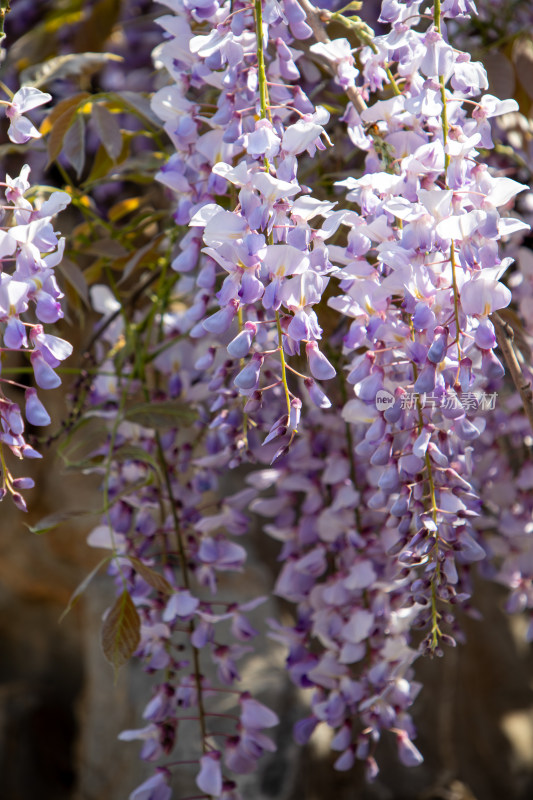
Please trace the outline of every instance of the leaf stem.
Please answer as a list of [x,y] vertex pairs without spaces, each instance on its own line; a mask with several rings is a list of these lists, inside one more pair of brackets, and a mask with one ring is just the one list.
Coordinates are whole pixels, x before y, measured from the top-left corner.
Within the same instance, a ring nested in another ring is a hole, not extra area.
[[[248,415],[244,410],[243,412],[243,438],[245,446],[248,447],[248,424],[249,420]],[[239,307],[237,314],[239,328],[239,332],[242,332],[244,325],[243,318],[243,314],[242,307]],[[245,365],[245,359],[241,357],[240,362],[240,366],[242,370]],[[246,403],[245,399],[244,406]]]
[[[459,318],[459,295],[456,274],[456,260],[455,245],[452,239],[450,250],[450,260],[452,275],[452,283],[454,299],[454,314],[456,330],[455,337],[458,361],[460,362],[462,358],[461,337],[461,330]],[[449,125],[447,111],[447,103],[445,83],[445,76],[439,76],[440,90],[442,105],[441,118],[443,138],[443,146],[446,148],[449,132]],[[434,11],[434,24],[438,33],[441,34],[441,0],[435,0]],[[450,162],[450,157],[448,153],[445,153],[444,164],[444,177],[445,189],[449,189],[448,180],[448,170]]]
[[[255,13],[257,48],[258,74],[261,118],[265,119],[270,117],[268,109],[269,98],[265,66],[262,15],[262,0],[255,0],[254,9]],[[288,421],[291,413],[291,404],[289,388],[288,389],[286,362],[283,346],[283,336],[279,311],[276,311],[276,321],[282,378],[282,383],[284,390],[287,407]],[[268,172],[270,168],[268,160],[265,156],[265,167]],[[273,244],[272,236],[270,233],[269,238],[269,244]]]
[[255,0],[254,5],[255,20],[256,26],[258,75],[260,102],[260,111],[262,119],[271,119],[268,105],[269,101],[264,54],[264,41],[262,11],[262,0]]
[[283,336],[279,312],[276,310],[276,321],[278,337],[280,358],[281,365],[282,381],[286,400],[288,417],[290,418],[291,410],[291,402],[287,379],[287,366],[283,346]]
[[[433,553],[435,568],[431,581],[431,652],[435,652],[438,645],[438,638],[441,633],[438,622],[440,617],[437,607],[437,584],[440,577],[439,548],[440,544],[440,540],[438,528],[438,509],[436,501],[435,483],[432,466],[429,454],[426,450],[425,457],[425,464],[429,488],[430,506],[430,510],[435,527]],[[418,435],[422,432],[424,425],[423,415],[421,401],[418,395],[416,401],[418,416]],[[418,376],[418,370],[417,365],[413,362],[413,372],[415,383]],[[413,338],[414,340],[414,329],[411,321],[410,325]]]

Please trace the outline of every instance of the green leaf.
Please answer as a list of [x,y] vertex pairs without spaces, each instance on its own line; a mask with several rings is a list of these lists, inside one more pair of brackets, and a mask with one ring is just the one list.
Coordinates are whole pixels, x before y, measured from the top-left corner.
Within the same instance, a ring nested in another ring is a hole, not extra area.
[[87,49],[96,51],[101,49],[112,34],[115,25],[118,21],[122,5],[121,0],[98,0],[92,3],[83,2],[84,14],[83,24],[78,26],[72,49],[79,51]]
[[104,565],[111,561],[112,555],[108,555],[102,559],[77,587],[72,594],[66,607],[59,618],[59,622],[60,624],[67,615],[77,603],[82,595],[93,579]]
[[149,96],[139,92],[125,91],[119,92],[111,92],[101,93],[97,96],[109,100],[124,110],[134,114],[139,118],[143,118],[147,122],[158,130],[162,129],[162,122],[152,110]]
[[189,424],[195,420],[197,415],[194,409],[187,405],[174,401],[163,401],[165,402],[144,403],[133,406],[126,410],[125,417],[128,421],[138,424],[144,427],[156,429],[173,427],[181,423]]
[[102,508],[100,513],[102,514],[107,513],[109,509],[123,498],[134,498],[136,493],[145,487],[152,485],[153,481],[151,473],[146,480],[138,481],[127,485],[125,488],[115,495],[107,508]]
[[89,516],[97,513],[96,511],[84,510],[70,510],[68,511],[60,511],[46,516],[33,526],[27,525],[30,532],[37,534],[43,534],[53,529],[64,522],[82,516]]
[[158,473],[158,474],[161,479],[160,466],[156,458],[145,450],[144,448],[129,444],[126,444],[114,450],[113,458],[118,461],[137,461],[153,468],[154,471]]
[[108,219],[113,222],[115,222],[130,214],[140,208],[144,201],[142,197],[128,197],[121,200],[110,208],[108,212]]
[[84,187],[90,187],[95,183],[104,179],[109,180],[119,171],[118,165],[127,160],[130,153],[130,145],[133,135],[129,131],[122,134],[122,149],[115,163],[110,157],[104,145],[100,145],[94,157],[91,170],[87,178],[84,183]]
[[[82,8],[83,2],[73,2],[47,3],[49,8],[44,15],[40,14],[42,21],[29,27],[28,32],[16,39],[12,39],[7,57],[10,67],[16,66],[19,70],[21,65],[34,64],[42,61],[57,51],[57,35],[60,30],[63,35],[71,36],[70,28],[76,26],[83,29],[83,20],[87,12]],[[40,8],[45,12],[45,3]]]
[[101,635],[101,642],[105,658],[113,666],[116,676],[119,668],[129,660],[139,645],[140,639],[140,617],[127,590],[124,590],[118,597],[105,618]]
[[118,241],[108,237],[93,242],[83,250],[88,254],[109,259],[115,259],[127,257],[129,255],[129,251]]
[[142,265],[146,261],[149,263],[153,263],[156,259],[159,253],[160,242],[165,238],[165,234],[161,234],[144,246],[138,249],[134,255],[129,259],[124,266],[123,273],[119,282],[118,285],[120,285],[127,280],[138,265]]
[[[113,165],[113,163],[106,153],[109,164],[107,168],[108,172],[113,168],[110,176],[112,180],[128,180],[141,185],[149,185],[153,187],[155,173],[161,168],[162,162],[161,153],[145,153],[135,156],[130,156],[129,151],[129,139],[128,142],[128,151],[124,157],[121,156],[117,165]],[[92,171],[85,184],[86,186],[90,183],[101,179],[103,169],[106,169],[101,156],[100,158],[102,163]],[[18,147],[13,144],[13,148]],[[101,149],[105,150],[102,145]]]
[[39,88],[55,80],[73,76],[79,76],[85,79],[102,68],[110,61],[124,61],[122,57],[112,53],[105,53],[85,52],[67,54],[51,58],[43,62],[24,69],[20,75],[20,85]]
[[129,560],[136,571],[147,584],[160,593],[170,595],[176,591],[165,577],[151,568],[135,557],[129,557]]

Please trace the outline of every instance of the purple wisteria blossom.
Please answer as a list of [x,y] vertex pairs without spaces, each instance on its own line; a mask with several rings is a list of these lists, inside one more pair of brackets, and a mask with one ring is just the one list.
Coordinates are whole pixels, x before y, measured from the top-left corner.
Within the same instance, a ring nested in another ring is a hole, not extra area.
[[[136,311],[135,326],[151,330],[145,349],[154,378],[138,416],[139,367],[130,357],[113,371],[126,329],[119,317],[99,341],[102,369],[91,385],[92,412],[107,428],[107,440],[90,455],[105,488],[106,510],[89,541],[111,552],[110,570],[120,595],[126,590],[140,622],[136,656],[156,679],[141,729],[121,733],[121,739],[142,741],[141,758],[158,765],[156,774],[132,793],[131,800],[166,800],[175,769],[178,730],[182,719],[197,725],[196,753],[191,760],[197,788],[209,797],[239,798],[238,776],[252,773],[277,743],[264,730],[276,727],[279,717],[240,684],[257,632],[252,615],[259,598],[239,603],[226,596],[228,582],[246,571],[251,516],[281,545],[274,594],[295,608],[282,622],[270,619],[270,637],[285,646],[287,675],[309,698],[310,709],[293,731],[303,745],[319,724],[331,728],[336,770],[348,771],[361,759],[370,780],[377,775],[376,748],[384,730],[394,736],[400,761],[410,767],[422,762],[410,709],[420,691],[413,665],[422,654],[438,654],[461,639],[454,608],[471,610],[472,574],[497,552],[497,579],[511,587],[510,610],[533,607],[529,548],[525,541],[532,477],[524,467],[517,490],[502,512],[502,525],[515,524],[502,546],[486,525],[496,517],[481,491],[488,463],[503,463],[497,436],[489,434],[490,399],[502,384],[505,369],[498,355],[494,319],[512,302],[513,259],[503,254],[502,243],[528,226],[507,212],[524,185],[481,162],[481,152],[493,146],[491,120],[517,107],[488,93],[486,70],[448,42],[446,22],[472,13],[472,3],[443,3],[421,14],[421,3],[385,0],[380,19],[390,30],[379,36],[310,42],[314,30],[297,0],[254,4],[165,0],[170,12],[158,19],[164,38],[154,55],[156,66],[169,77],[151,101],[172,146],[172,154],[156,175],[174,202],[166,302]],[[60,247],[47,214],[35,217],[25,205],[22,175],[8,184],[17,224],[0,236],[1,257],[16,261],[16,271],[0,288],[8,341],[29,350],[38,386],[52,387],[69,346],[41,329],[61,316],[52,270]],[[335,201],[313,196],[307,177],[333,149],[332,131],[365,161],[365,174],[336,173]],[[118,295],[98,285],[91,290],[94,308],[106,318],[120,309]],[[319,102],[324,68],[341,98],[341,119]],[[25,408],[32,424],[46,424],[47,415],[34,390],[27,390]],[[8,402],[2,413],[8,437],[17,442],[24,422]],[[214,726],[218,695],[234,700],[223,732]],[[17,321],[33,301],[39,322],[27,332]],[[229,470],[246,467],[246,484],[228,492]]]
[[6,115],[10,121],[8,131],[8,135],[11,141],[18,144],[23,144],[34,138],[40,138],[41,135],[31,122],[24,116],[27,112],[48,102],[52,99],[51,95],[32,87],[23,87],[16,92],[11,101],[7,104]]
[[[11,211],[13,224],[0,229],[0,258],[3,266],[0,275],[0,320],[2,327],[4,353],[19,352],[28,356],[37,386],[43,389],[55,388],[61,384],[61,379],[55,370],[71,355],[73,349],[70,343],[45,331],[43,324],[55,323],[64,316],[61,303],[63,296],[55,277],[54,268],[61,260],[64,248],[64,240],[57,237],[52,225],[52,216],[67,206],[71,199],[64,192],[53,192],[40,208],[35,208],[23,195],[30,187],[28,180],[30,169],[26,164],[17,179],[6,178],[4,215]],[[2,496],[9,492],[18,508],[26,511],[26,504],[18,489],[31,488],[34,482],[26,478],[14,478],[5,459],[6,448],[18,458],[40,458],[40,454],[25,441],[24,434],[25,425],[19,406],[8,398],[9,387],[20,385],[7,378],[0,378],[0,406],[2,465]],[[25,416],[30,425],[45,426],[50,425],[51,419],[34,388],[20,387],[25,389]],[[27,91],[19,90],[15,97],[23,110],[45,102],[50,96],[40,99]]]

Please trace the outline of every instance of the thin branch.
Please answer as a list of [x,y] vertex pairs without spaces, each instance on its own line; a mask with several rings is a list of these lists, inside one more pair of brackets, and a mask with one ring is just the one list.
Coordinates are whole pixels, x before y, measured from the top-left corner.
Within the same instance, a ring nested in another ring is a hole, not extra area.
[[[307,21],[312,30],[316,40],[325,44],[330,44],[332,40],[328,36],[325,29],[325,24],[331,16],[331,12],[324,10],[318,9],[308,0],[299,0],[299,4],[305,12],[307,17]],[[349,86],[346,90],[346,94],[356,109],[360,114],[367,108],[367,104],[355,86]],[[323,61],[332,75],[336,75],[336,69],[334,61]]]
[[517,358],[513,344],[514,334],[512,328],[496,313],[492,313],[491,318],[494,325],[498,344],[515,386],[521,397],[524,411],[528,418],[533,433],[533,393],[531,385],[525,378]]

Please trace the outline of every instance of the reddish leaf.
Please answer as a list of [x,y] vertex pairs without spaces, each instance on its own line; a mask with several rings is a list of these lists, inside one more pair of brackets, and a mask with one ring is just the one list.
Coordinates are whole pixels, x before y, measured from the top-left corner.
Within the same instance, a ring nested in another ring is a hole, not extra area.
[[79,179],[85,163],[85,124],[83,119],[79,114],[74,118],[64,137],[63,144],[63,153],[76,172]]
[[58,270],[81,298],[88,307],[90,307],[90,303],[87,284],[85,277],[83,273],[76,263],[65,257],[64,257],[57,267]]
[[100,104],[94,104],[93,109],[92,118],[95,124],[99,137],[109,156],[114,162],[121,155],[123,143],[121,131],[119,123],[115,115],[111,114],[106,107]]
[[58,119],[69,111],[74,114],[78,107],[91,97],[90,93],[86,92],[81,92],[65,99],[56,104],[47,116],[43,120],[40,127],[40,131],[43,136],[50,133]]
[[146,565],[138,559],[130,556],[129,560],[135,570],[147,584],[160,593],[169,595],[173,594],[175,590],[166,578],[165,579],[162,575]]
[[58,104],[52,111],[50,115],[46,118],[41,126],[41,133],[51,130],[48,140],[48,149],[49,163],[52,163],[60,153],[63,146],[63,141],[67,132],[75,120],[78,110],[85,102],[90,95],[87,93],[82,93]]
[[104,655],[114,669],[116,674],[119,668],[129,660],[139,645],[140,639],[140,619],[138,613],[128,592],[124,590],[109,611],[104,621],[101,638]]

